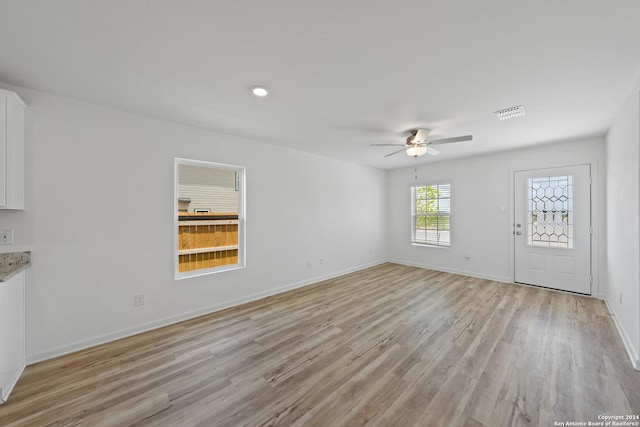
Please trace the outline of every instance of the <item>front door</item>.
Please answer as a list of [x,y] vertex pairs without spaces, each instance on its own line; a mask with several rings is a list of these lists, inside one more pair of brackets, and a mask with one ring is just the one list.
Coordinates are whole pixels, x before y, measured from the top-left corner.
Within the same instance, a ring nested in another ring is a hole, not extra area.
[[514,175],[515,206],[514,213],[515,282],[591,295],[591,182],[589,165],[574,166],[535,170],[517,171]]

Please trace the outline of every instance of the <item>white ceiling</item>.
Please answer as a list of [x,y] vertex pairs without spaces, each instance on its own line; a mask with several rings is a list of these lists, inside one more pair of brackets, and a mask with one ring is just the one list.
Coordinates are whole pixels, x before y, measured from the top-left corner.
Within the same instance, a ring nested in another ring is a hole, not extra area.
[[[394,168],[554,141],[604,134],[640,75],[640,0],[387,0],[187,0],[0,0],[0,82],[26,87],[186,123],[379,168]],[[432,138],[473,134],[473,141],[442,146],[439,157],[408,158],[404,153],[384,158],[394,147],[368,147],[369,143],[404,143],[405,130],[417,127],[432,128]],[[500,123],[491,112],[523,103],[527,116]],[[258,100],[248,92],[255,83],[270,87],[273,96]]]

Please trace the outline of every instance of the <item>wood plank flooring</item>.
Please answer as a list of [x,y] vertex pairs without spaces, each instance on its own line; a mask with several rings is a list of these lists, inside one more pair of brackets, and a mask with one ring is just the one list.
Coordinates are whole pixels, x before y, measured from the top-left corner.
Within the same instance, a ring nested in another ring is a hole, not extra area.
[[28,367],[6,405],[0,406],[0,426],[268,426],[275,425],[312,426],[553,426],[555,422],[598,421],[598,415],[640,414],[640,373],[633,370],[605,305],[599,300],[547,290],[502,283],[393,264],[383,265]]

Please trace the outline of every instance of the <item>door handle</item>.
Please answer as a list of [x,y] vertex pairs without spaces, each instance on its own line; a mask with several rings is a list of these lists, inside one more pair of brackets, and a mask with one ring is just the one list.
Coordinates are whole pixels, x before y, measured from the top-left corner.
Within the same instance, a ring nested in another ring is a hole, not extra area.
[[521,224],[516,224],[516,227],[519,227],[517,228],[521,227]]
[[523,234],[520,232],[522,231],[518,231],[514,234],[519,235]]

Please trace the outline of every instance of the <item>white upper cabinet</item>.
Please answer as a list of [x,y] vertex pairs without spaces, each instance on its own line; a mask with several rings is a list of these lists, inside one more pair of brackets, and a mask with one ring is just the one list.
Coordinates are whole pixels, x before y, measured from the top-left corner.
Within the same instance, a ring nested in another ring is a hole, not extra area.
[[0,89],[0,209],[11,209],[20,210],[24,209],[24,116],[26,105],[15,92]]

